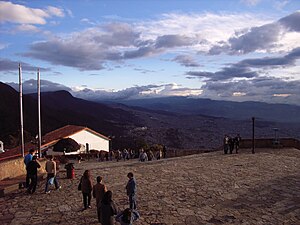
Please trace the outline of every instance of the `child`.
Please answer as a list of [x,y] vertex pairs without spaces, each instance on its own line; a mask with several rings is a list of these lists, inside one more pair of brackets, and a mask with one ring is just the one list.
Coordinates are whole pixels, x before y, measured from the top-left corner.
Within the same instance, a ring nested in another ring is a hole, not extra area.
[[135,210],[129,209],[131,208],[126,208],[123,212],[119,213],[116,217],[116,221],[119,222],[120,222],[121,225],[132,225],[134,221],[135,221],[140,218],[140,217],[139,213]]

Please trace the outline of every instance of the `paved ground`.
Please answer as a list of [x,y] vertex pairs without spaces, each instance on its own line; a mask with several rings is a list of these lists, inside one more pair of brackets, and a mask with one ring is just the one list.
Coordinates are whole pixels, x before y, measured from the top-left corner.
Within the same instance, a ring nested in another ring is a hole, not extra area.
[[60,182],[63,188],[58,191],[54,190],[49,194],[43,194],[44,181],[41,182],[35,194],[27,196],[22,189],[16,193],[0,198],[0,224],[14,224],[18,225],[27,224],[97,224],[95,201],[92,209],[81,211],[83,207],[81,194],[77,189],[80,176],[85,169],[91,169],[93,177],[99,175],[103,176],[108,187],[113,193],[113,198],[120,209],[124,209],[128,204],[124,188],[127,181],[127,174],[130,170],[135,174],[138,184],[138,208],[142,218],[134,224],[173,224],[180,225],[223,224],[286,224],[295,225],[300,224],[300,151],[292,149],[261,151],[253,155],[248,153],[244,153],[236,155],[224,155],[220,152],[210,153],[143,163],[135,161],[121,162],[97,162],[93,161],[76,164],[76,180],[65,179],[65,173],[60,173]]

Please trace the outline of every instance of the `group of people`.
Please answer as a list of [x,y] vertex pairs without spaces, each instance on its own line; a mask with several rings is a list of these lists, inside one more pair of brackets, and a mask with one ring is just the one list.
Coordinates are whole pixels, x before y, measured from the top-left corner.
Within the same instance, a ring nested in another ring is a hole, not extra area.
[[[24,157],[24,162],[26,169],[26,179],[25,186],[27,189],[27,193],[32,194],[36,191],[36,188],[38,180],[38,169],[42,167],[41,166],[37,159],[37,156],[35,156],[35,150],[31,149],[28,154]],[[53,156],[49,156],[49,160],[47,161],[45,165],[45,169],[47,173],[47,177],[45,187],[45,193],[50,193],[49,189],[49,185],[50,185],[54,184],[56,189],[56,190],[61,189],[61,187],[58,182],[57,177],[57,168],[56,163]]]
[[86,170],[81,178],[77,189],[82,191],[84,210],[91,208],[91,202],[92,196],[96,199],[96,203],[98,220],[102,225],[114,225],[114,219],[119,222],[123,225],[130,225],[136,220],[140,217],[137,208],[136,198],[137,186],[136,181],[132,172],[127,173],[128,181],[126,187],[126,192],[129,199],[129,207],[123,211],[119,212],[112,198],[112,191],[108,190],[106,186],[103,182],[103,178],[100,176],[97,177],[97,183],[93,186],[93,180],[89,170]]
[[225,134],[223,140],[223,142],[224,154],[228,154],[228,150],[230,154],[232,154],[235,148],[236,154],[238,154],[240,142],[241,140],[240,134],[238,134],[234,137],[230,137],[229,135]]

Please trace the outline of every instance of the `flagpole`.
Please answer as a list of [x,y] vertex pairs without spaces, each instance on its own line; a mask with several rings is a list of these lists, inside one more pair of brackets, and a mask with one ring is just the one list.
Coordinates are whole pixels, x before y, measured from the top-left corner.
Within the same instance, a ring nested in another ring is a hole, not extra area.
[[23,158],[24,156],[24,136],[23,119],[23,101],[22,84],[22,72],[21,65],[19,62],[19,88],[20,104],[20,121],[21,137],[21,152]]
[[38,155],[40,159],[41,157],[41,112],[40,95],[40,71],[38,68],[37,75],[37,84],[38,100]]

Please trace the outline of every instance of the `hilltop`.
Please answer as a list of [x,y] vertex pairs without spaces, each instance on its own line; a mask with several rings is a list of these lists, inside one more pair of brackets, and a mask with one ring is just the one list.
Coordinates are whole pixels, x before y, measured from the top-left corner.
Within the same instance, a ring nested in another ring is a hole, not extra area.
[[143,163],[137,161],[115,162],[97,162],[93,160],[75,164],[76,180],[65,179],[65,173],[59,172],[59,181],[63,188],[59,191],[52,190],[48,196],[44,194],[44,182],[40,182],[36,194],[30,195],[23,194],[24,190],[17,193],[0,198],[0,223],[4,225],[9,224],[97,224],[95,201],[92,201],[92,209],[81,211],[83,206],[81,193],[76,189],[80,178],[85,169],[90,169],[95,183],[95,176],[102,175],[109,190],[113,191],[113,198],[120,209],[127,207],[127,197],[124,189],[127,181],[127,172],[133,172],[137,180],[138,186],[138,209],[142,217],[135,225],[174,225],[231,224],[282,224],[291,225],[300,223],[300,151],[295,149],[257,149],[256,154],[251,154],[249,149],[242,149],[241,154],[223,155],[222,152],[206,153]]
[[[210,103],[204,104],[189,104],[189,108],[183,103],[171,99],[162,99],[169,110],[163,107],[160,108],[156,107],[153,108],[147,107],[147,100],[144,104],[145,107],[121,104],[122,103],[98,103],[76,98],[66,91],[58,91],[54,92],[46,92],[41,94],[42,121],[42,135],[69,124],[73,125],[86,126],[96,131],[112,138],[112,146],[114,149],[121,148],[135,148],[146,147],[155,144],[164,144],[167,148],[188,149],[212,149],[220,147],[224,134],[236,135],[237,133],[241,134],[242,138],[250,138],[252,134],[252,121],[248,114],[241,114],[239,118],[233,118],[226,113],[223,114],[226,108],[233,108],[230,104],[214,109],[218,115],[212,115],[205,111],[196,111],[200,107],[209,107]],[[0,99],[4,99],[0,103],[1,110],[0,115],[0,140],[4,141],[5,148],[10,148],[19,144],[19,139],[20,135],[19,128],[19,93],[9,86],[0,82]],[[274,137],[274,132],[273,128],[279,128],[278,137],[287,137],[300,138],[300,123],[271,121],[258,117],[256,120],[256,138]],[[37,103],[36,94],[23,95],[25,141],[32,141],[38,132],[37,127]],[[296,121],[300,117],[291,109],[291,115],[284,111],[282,118],[290,118]],[[264,114],[268,117],[268,112],[272,111],[276,112],[276,105]],[[174,110],[176,107],[182,110],[190,108],[185,113]],[[240,105],[233,106],[238,109],[243,106],[241,102]],[[245,107],[244,111],[248,111]]]

